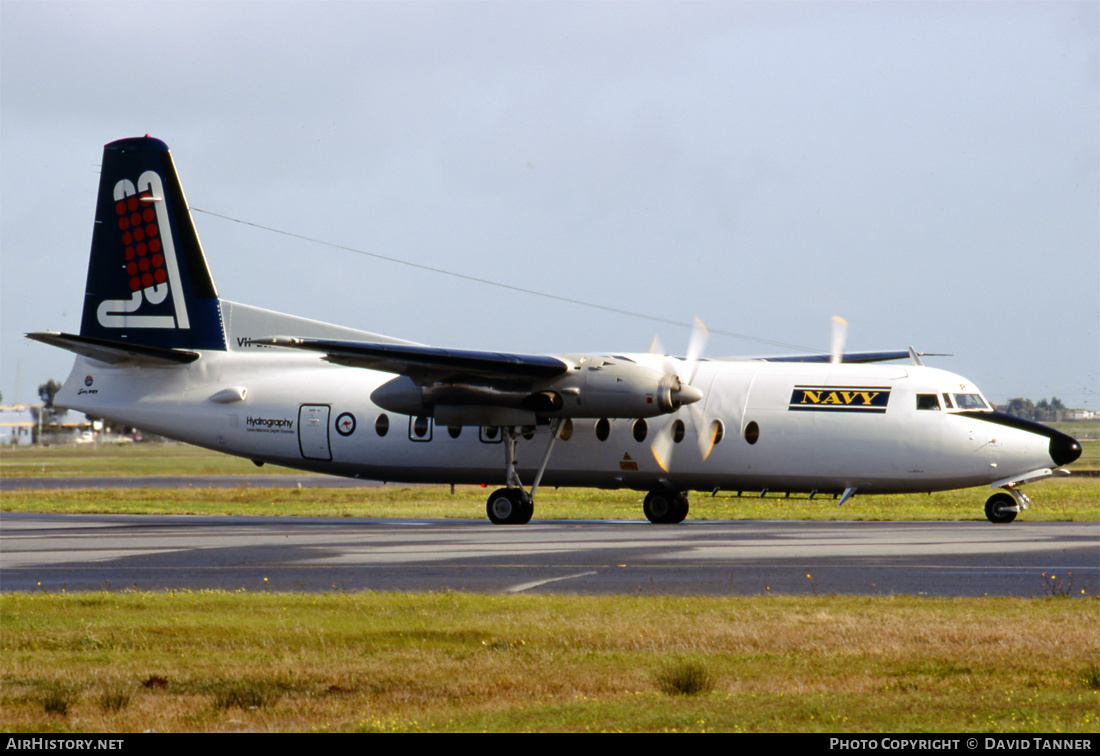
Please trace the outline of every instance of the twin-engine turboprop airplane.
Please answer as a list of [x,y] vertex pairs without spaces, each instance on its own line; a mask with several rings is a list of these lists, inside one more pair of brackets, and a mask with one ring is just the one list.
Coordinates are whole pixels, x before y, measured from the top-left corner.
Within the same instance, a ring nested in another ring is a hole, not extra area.
[[[923,365],[915,352],[733,360],[701,359],[702,330],[698,330],[685,359],[653,354],[522,355],[435,348],[229,302],[218,296],[167,146],[149,136],[112,142],[105,147],[80,334],[37,332],[27,336],[77,353],[73,370],[55,404],[252,460],[351,477],[406,482],[504,484],[487,499],[487,514],[494,523],[527,523],[539,484],[645,490],[644,513],[654,523],[678,523],[688,515],[688,491],[798,492],[839,496],[841,503],[859,493],[925,492],[987,485],[998,490],[985,505],[992,522],[1010,522],[1029,502],[1019,487],[1079,458],[1081,447],[1072,437],[1041,425],[995,412],[968,379]],[[869,364],[907,356],[909,364]]]

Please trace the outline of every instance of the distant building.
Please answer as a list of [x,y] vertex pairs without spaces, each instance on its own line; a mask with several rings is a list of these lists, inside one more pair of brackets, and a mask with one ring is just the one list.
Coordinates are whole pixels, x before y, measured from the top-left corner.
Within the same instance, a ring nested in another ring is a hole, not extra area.
[[33,444],[37,420],[36,415],[32,407],[24,405],[0,407],[0,443],[6,444],[29,445]]
[[[38,441],[42,443],[69,443],[93,440],[92,424],[82,412],[66,411],[56,416],[52,423],[40,429],[38,425],[38,414],[44,405],[24,405],[0,406],[0,444],[30,445]],[[41,430],[42,437],[38,438]]]

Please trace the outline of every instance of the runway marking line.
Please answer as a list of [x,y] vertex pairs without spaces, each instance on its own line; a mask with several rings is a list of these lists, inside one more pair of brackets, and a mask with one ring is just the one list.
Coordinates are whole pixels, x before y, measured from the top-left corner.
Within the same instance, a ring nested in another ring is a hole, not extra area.
[[550,583],[578,578],[597,574],[596,570],[572,575],[530,582],[521,584],[505,589],[506,593],[516,593],[521,592]]

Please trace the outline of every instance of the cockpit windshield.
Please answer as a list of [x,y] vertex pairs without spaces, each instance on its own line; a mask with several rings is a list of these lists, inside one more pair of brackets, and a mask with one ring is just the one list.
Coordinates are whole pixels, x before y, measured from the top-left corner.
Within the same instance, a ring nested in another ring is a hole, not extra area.
[[953,395],[955,404],[959,410],[985,410],[990,408],[985,401],[979,394],[973,393],[955,393]]

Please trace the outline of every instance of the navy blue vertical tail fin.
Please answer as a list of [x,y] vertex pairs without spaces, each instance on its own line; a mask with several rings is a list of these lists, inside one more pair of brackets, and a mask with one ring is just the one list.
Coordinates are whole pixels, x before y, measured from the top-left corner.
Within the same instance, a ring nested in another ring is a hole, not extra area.
[[226,346],[218,296],[167,145],[149,136],[116,141],[105,145],[80,336],[150,347],[225,350]]

